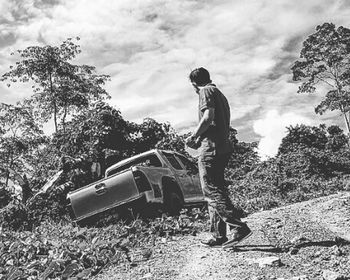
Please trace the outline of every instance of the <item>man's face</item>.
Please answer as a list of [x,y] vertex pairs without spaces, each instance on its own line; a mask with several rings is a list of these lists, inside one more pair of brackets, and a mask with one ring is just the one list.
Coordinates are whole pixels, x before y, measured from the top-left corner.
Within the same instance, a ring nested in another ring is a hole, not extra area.
[[199,89],[198,85],[194,82],[191,82],[193,87],[194,87],[196,93],[198,94],[199,93]]

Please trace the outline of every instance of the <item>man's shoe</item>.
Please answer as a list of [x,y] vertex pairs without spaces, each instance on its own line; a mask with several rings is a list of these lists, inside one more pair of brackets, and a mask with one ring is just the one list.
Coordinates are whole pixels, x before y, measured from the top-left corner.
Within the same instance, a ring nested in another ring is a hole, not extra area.
[[237,229],[232,238],[224,243],[223,242],[223,247],[225,248],[227,247],[236,245],[247,238],[252,234],[252,232],[248,226],[244,226],[242,227]]
[[210,247],[222,246],[224,243],[228,241],[228,238],[227,237],[224,237],[220,238],[210,238],[209,240],[205,241],[201,241],[201,243]]

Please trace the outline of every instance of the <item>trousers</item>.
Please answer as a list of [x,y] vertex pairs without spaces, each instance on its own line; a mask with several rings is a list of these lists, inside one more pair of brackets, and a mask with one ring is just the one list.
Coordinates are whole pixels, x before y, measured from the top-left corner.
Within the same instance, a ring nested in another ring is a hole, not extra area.
[[226,237],[227,227],[227,223],[231,227],[239,228],[245,225],[240,219],[239,213],[230,200],[228,191],[224,177],[224,172],[229,160],[231,153],[226,154],[213,155],[203,154],[198,157],[199,178],[200,177],[201,186],[208,204],[208,208],[210,223],[210,229],[215,239],[218,238]]

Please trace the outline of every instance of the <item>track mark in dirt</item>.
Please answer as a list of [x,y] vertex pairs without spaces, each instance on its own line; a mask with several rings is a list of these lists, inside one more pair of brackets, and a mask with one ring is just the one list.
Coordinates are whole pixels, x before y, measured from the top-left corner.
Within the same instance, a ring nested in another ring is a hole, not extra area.
[[261,258],[275,256],[280,253],[280,249],[274,246],[261,229],[261,226],[258,222],[250,225],[253,231],[253,233],[247,240],[243,241],[240,245],[230,249],[212,248],[200,244],[200,240],[204,240],[210,237],[210,235],[204,233],[200,235],[193,241],[196,245],[186,252],[187,256],[187,260],[185,264],[181,269],[179,275],[174,279],[182,279],[186,280],[195,279],[252,279],[259,277],[259,269],[257,269],[256,261]]
[[[206,233],[202,233],[197,236],[182,236],[157,245],[154,249],[154,254],[149,262],[141,264],[137,267],[122,270],[117,267],[111,269],[110,273],[98,278],[102,280],[109,279],[157,279],[190,280],[202,279],[217,280],[261,280],[282,279],[286,280],[304,276],[311,280],[322,280],[323,270],[331,270],[345,277],[350,276],[350,242],[339,241],[338,237],[350,232],[349,206],[350,198],[350,192],[339,194],[287,206],[272,210],[259,212],[249,216],[246,220],[254,233],[234,249],[211,248],[201,244],[201,240],[207,239],[210,235]],[[269,257],[279,258],[278,266],[258,266],[259,260]],[[147,267],[147,273],[140,272],[143,267]]]
[[340,237],[350,241],[350,193],[341,196],[337,195],[330,196],[322,202],[318,203],[318,206],[312,208],[311,213],[312,219],[316,222],[321,223],[323,227],[324,227],[338,235]]

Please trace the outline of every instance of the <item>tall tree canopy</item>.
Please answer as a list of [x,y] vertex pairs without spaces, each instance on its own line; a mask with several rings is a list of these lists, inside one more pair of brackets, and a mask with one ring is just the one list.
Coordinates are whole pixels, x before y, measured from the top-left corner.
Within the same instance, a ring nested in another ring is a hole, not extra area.
[[129,143],[129,134],[131,130],[129,123],[123,119],[119,111],[106,103],[102,101],[93,103],[89,108],[85,108],[73,117],[71,121],[67,122],[66,131],[60,130],[53,136],[53,143],[62,154],[65,155],[77,156],[83,154],[93,154],[99,157],[103,150],[107,149],[116,150],[122,155],[123,152],[128,149]]
[[297,125],[288,127],[287,135],[282,140],[277,157],[278,163],[278,168],[279,172],[283,171],[287,177],[297,177],[317,175],[319,176],[332,177],[338,174],[348,174],[350,165],[349,156],[350,152],[347,146],[347,137],[338,126],[329,126],[328,129],[325,125],[315,126]]
[[7,188],[10,179],[15,180],[18,178],[18,174],[28,171],[29,166],[27,156],[37,147],[46,140],[41,129],[36,123],[33,116],[32,108],[22,105],[24,104],[11,105],[3,103],[0,103],[0,181],[2,180]]
[[292,67],[294,81],[303,81],[297,93],[310,93],[315,92],[317,86],[321,93],[325,88],[327,92],[322,102],[315,108],[316,113],[322,114],[328,110],[338,110],[343,114],[347,129],[350,134],[350,96],[349,92],[350,78],[350,29],[341,26],[337,28],[333,23],[325,23],[316,27],[316,32],[308,37],[303,43],[303,47],[300,53],[301,60],[296,61]]
[[291,126],[287,127],[287,135],[283,138],[279,147],[278,155],[283,154],[288,152],[292,152],[299,149],[300,147],[305,148],[316,148],[320,150],[324,150],[326,146],[327,142],[327,133],[324,125],[319,126],[321,127],[302,125],[297,125],[295,126]]
[[23,50],[17,50],[20,58],[14,66],[10,66],[10,71],[2,75],[2,80],[12,82],[25,82],[34,81],[33,88],[34,94],[26,102],[35,105],[36,111],[36,116],[44,123],[53,117],[56,131],[58,131],[59,117],[64,130],[66,121],[67,115],[75,111],[88,106],[91,101],[103,99],[110,96],[102,87],[109,77],[106,75],[100,75],[96,74],[95,67],[87,65],[76,65],[70,62],[81,52],[79,45],[75,44],[70,37],[58,46],[30,46]]

